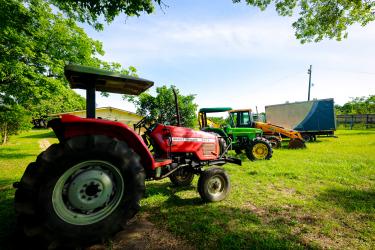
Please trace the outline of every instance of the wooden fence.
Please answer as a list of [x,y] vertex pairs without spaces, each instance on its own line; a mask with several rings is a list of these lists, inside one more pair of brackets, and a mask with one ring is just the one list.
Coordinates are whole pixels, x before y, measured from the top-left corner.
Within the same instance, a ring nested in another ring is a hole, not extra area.
[[375,114],[346,114],[342,115],[338,115],[336,116],[337,126],[338,128],[341,127],[353,129],[354,128],[366,128],[366,129],[375,127]]

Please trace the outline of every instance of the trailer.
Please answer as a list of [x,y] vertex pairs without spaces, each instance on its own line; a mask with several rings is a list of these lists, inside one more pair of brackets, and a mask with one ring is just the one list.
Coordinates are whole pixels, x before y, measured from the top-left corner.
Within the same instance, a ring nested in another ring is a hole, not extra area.
[[336,119],[334,105],[334,101],[333,97],[328,99],[324,99],[291,103],[271,105],[265,107],[266,119],[267,123],[276,124],[284,128],[299,131],[302,135],[302,136],[306,141],[315,140],[317,135],[328,135],[333,136],[336,129]]

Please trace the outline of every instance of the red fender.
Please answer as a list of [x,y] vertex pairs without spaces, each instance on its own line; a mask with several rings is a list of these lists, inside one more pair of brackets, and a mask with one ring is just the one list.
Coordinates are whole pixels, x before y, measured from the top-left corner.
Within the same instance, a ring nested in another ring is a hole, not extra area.
[[123,123],[99,119],[82,118],[72,115],[62,115],[62,117],[49,122],[49,128],[51,126],[60,142],[76,136],[95,135],[103,135],[123,141],[125,141],[141,158],[141,162],[145,169],[155,169],[155,162],[148,148],[141,137],[131,129]]

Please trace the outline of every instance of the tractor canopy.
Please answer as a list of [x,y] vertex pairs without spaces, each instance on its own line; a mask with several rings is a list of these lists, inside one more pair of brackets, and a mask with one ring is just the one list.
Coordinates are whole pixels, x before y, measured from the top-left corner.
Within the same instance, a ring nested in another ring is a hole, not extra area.
[[95,118],[95,110],[96,106],[95,97],[95,91],[133,95],[138,95],[153,86],[154,82],[144,79],[125,75],[114,72],[86,66],[70,64],[65,66],[64,72],[66,77],[70,84],[71,88],[86,89],[86,118]]
[[207,113],[225,112],[232,110],[232,108],[228,107],[215,107],[213,108],[202,108],[199,110],[198,117],[198,121],[200,129],[204,128],[209,126],[209,122],[207,118]]
[[229,113],[234,113],[238,112],[245,113],[246,112],[251,113],[252,111],[252,110],[248,108],[249,109],[242,109],[230,110]]
[[65,75],[70,84],[71,88],[88,89],[94,87],[98,91],[113,93],[125,94],[134,95],[138,95],[154,85],[152,81],[140,78],[125,75],[114,72],[86,66],[70,64],[70,65],[65,66]]
[[228,107],[217,107],[213,108],[201,108],[199,111],[199,113],[209,113],[222,112],[226,112],[232,110],[232,108]]

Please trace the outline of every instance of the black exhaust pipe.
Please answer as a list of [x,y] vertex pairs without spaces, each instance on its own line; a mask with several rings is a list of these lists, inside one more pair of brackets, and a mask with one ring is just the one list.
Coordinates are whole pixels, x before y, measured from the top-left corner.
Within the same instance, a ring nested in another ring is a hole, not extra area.
[[178,103],[178,97],[176,91],[174,87],[172,87],[173,92],[175,100],[175,104],[177,119],[177,126],[180,126],[181,122],[180,121],[180,117]]

